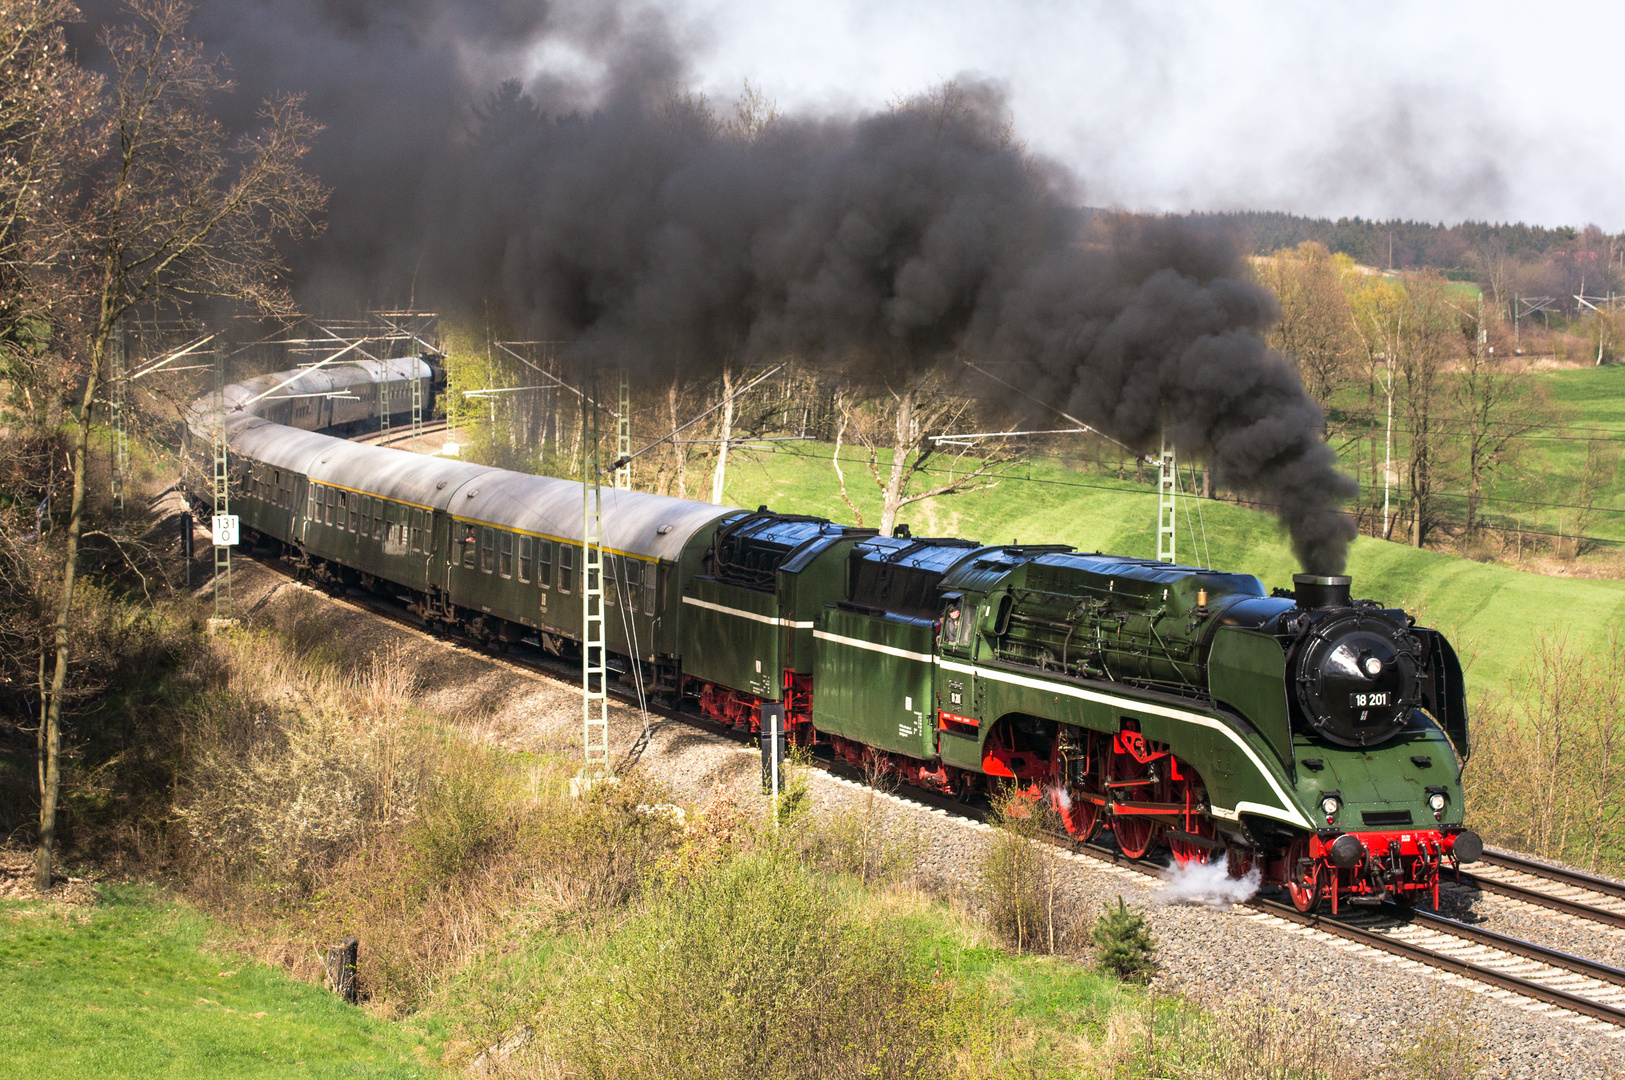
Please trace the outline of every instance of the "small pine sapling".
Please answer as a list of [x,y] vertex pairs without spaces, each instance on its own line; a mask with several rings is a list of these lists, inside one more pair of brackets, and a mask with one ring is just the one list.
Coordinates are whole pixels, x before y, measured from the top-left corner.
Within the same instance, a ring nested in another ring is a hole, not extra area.
[[1126,980],[1136,980],[1148,978],[1155,965],[1152,956],[1155,945],[1142,912],[1128,908],[1120,895],[1118,909],[1109,909],[1098,917],[1091,933],[1092,940],[1099,950],[1100,966]]

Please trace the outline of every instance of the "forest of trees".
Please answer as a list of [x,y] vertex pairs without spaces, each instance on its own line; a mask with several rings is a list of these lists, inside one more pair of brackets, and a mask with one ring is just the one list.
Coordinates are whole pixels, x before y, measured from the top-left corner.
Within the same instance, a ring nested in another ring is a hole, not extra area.
[[1587,310],[1575,300],[1576,295],[1605,298],[1625,292],[1625,234],[1609,235],[1595,225],[1546,227],[1515,223],[1463,222],[1453,225],[1408,221],[1372,221],[1359,218],[1325,219],[1268,211],[1239,211],[1189,215],[1192,221],[1230,235],[1248,252],[1260,256],[1314,242],[1365,267],[1406,271],[1430,269],[1451,280],[1477,282],[1511,319],[1516,296],[1551,296],[1558,311],[1578,316]]

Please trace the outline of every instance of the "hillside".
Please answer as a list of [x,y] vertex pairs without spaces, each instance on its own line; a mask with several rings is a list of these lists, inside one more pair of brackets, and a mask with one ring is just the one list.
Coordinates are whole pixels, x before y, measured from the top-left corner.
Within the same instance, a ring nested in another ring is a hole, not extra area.
[[[1349,565],[1355,594],[1401,605],[1450,633],[1469,668],[1470,691],[1479,694],[1502,692],[1526,660],[1538,634],[1563,633],[1596,646],[1625,621],[1625,580],[1559,579],[1362,537],[1354,546]],[[1068,543],[1082,549],[1154,557],[1156,498],[1152,487],[1119,482],[1050,463],[1035,463],[989,490],[913,504],[899,516],[919,535],[959,535],[991,543],[1015,540]],[[1297,564],[1272,516],[1222,502],[1181,499],[1178,542],[1181,561],[1254,573],[1269,587],[1288,586]],[[815,514],[850,523],[853,516],[841,500],[828,445],[803,443],[742,455],[731,468],[726,497],[733,504]],[[879,496],[863,462],[842,451],[849,489],[871,526],[879,517]]]

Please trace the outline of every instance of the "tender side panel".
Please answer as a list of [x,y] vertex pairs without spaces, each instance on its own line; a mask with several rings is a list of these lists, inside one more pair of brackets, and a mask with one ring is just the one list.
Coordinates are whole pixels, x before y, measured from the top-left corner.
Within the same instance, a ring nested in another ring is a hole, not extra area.
[[686,676],[750,693],[766,700],[779,700],[782,694],[780,673],[783,653],[783,628],[777,595],[723,584],[707,577],[695,577],[683,599],[683,669]]
[[852,739],[882,750],[927,760],[936,758],[936,737],[932,714],[933,667],[932,632],[929,622],[865,614],[839,608],[828,608],[815,635],[813,718],[819,731]]

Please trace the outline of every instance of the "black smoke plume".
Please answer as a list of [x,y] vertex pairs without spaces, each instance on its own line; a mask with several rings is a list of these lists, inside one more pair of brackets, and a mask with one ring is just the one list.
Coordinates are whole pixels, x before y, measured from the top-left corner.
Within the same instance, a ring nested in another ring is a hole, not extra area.
[[681,91],[689,69],[680,33],[657,10],[613,3],[564,5],[511,0],[204,0],[193,22],[199,38],[225,55],[240,86],[226,120],[245,124],[262,96],[296,91],[326,128],[312,164],[334,191],[328,233],[298,257],[302,299],[312,310],[410,301],[474,313],[493,300],[522,332],[570,341],[581,360],[693,371],[792,353],[884,381],[967,356],[1131,445],[1151,448],[1165,429],[1179,450],[1207,457],[1225,483],[1277,505],[1300,559],[1312,572],[1337,572],[1355,529],[1338,507],[1356,492],[1321,439],[1322,417],[1286,360],[1266,347],[1261,334],[1278,312],[1225,244],[1171,222],[1087,217],[1076,178],[1013,140],[999,88],[968,78],[882,111],[842,116],[787,115],[763,127],[723,123],[707,103]]

